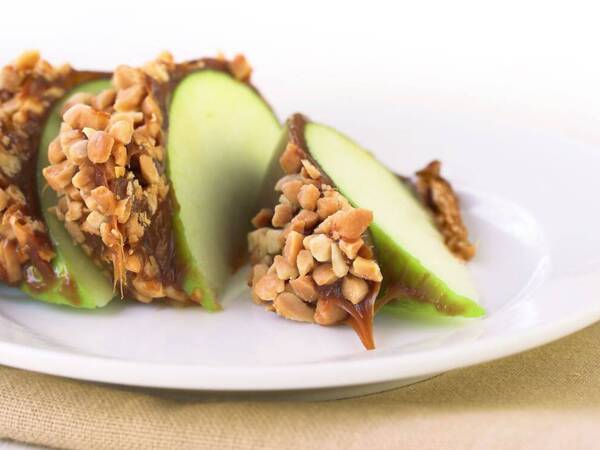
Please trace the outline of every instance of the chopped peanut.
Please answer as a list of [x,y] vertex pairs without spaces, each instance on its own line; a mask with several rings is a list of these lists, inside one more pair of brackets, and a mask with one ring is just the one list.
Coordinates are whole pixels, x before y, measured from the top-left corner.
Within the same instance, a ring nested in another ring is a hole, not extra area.
[[256,284],[264,275],[266,275],[269,268],[266,264],[260,263],[253,266],[251,272],[250,286],[252,286]]
[[63,115],[63,119],[67,124],[73,128],[83,129],[85,127],[89,127],[98,130],[104,129],[108,123],[109,118],[107,114],[100,111],[97,111],[88,105],[78,103],[69,108]]
[[267,274],[260,278],[254,286],[254,292],[257,296],[259,298],[264,301],[272,301],[276,298],[278,294],[284,291],[285,287],[284,281],[278,278],[276,274]]
[[87,148],[88,152],[88,157],[92,162],[97,164],[106,162],[109,158],[111,154],[114,143],[114,138],[102,131],[96,131],[89,139]]
[[341,237],[341,238],[349,241],[358,239],[367,229],[373,219],[373,215],[371,211],[364,209],[359,208],[345,211],[341,214],[336,216],[333,221],[332,228],[333,232]]
[[339,246],[342,251],[351,260],[355,259],[359,251],[364,243],[363,239],[359,238],[359,239],[352,241],[347,241],[343,239],[339,241]]
[[82,217],[83,213],[83,204],[78,201],[70,201],[68,205],[68,209],[65,215],[65,220],[73,222],[73,221],[77,221]]
[[317,208],[317,200],[319,199],[320,195],[319,189],[315,186],[311,184],[306,184],[301,187],[298,196],[298,201],[301,207],[306,210],[313,211]]
[[307,159],[303,159],[302,158],[301,163],[308,174],[311,178],[316,180],[320,178],[321,174],[317,168]]
[[109,189],[104,186],[99,186],[91,191],[91,197],[95,200],[99,212],[105,215],[110,215],[114,214],[116,207],[117,203],[116,196]]
[[154,162],[150,156],[146,155],[141,155],[139,159],[142,175],[147,182],[151,184],[156,184],[161,180]]
[[287,319],[304,322],[313,322],[313,309],[304,302],[297,296],[288,292],[284,292],[277,296],[274,302],[275,311],[280,315]]
[[145,90],[142,84],[136,84],[124,89],[118,91],[114,105],[116,111],[120,112],[131,111],[135,109],[139,106],[143,99],[145,94]]
[[137,254],[133,254],[129,255],[126,257],[125,264],[126,269],[134,273],[140,273],[142,269],[142,261],[141,257]]
[[287,146],[285,150],[282,154],[279,160],[280,165],[285,172],[289,174],[293,174],[297,173],[300,169],[301,165],[301,156],[303,153],[298,146],[290,142]]
[[283,239],[287,239],[287,238],[292,231],[302,234],[304,231],[305,226],[304,222],[300,221],[292,221],[292,222],[285,225],[283,229],[282,237]]
[[345,260],[345,259],[337,243],[331,243],[331,253],[332,267],[334,272],[338,278],[342,278],[346,276],[349,270],[349,267]]
[[76,170],[76,166],[66,159],[63,162],[46,167],[43,170],[43,175],[51,188],[58,191],[64,189],[69,185]]
[[85,166],[80,166],[80,170],[73,176],[72,181],[73,186],[78,189],[85,191],[88,191],[92,189],[94,185],[94,169],[90,164]]
[[116,88],[120,90],[128,88],[134,85],[143,84],[143,77],[140,71],[134,68],[125,65],[121,65],[116,68],[114,72],[112,81]]
[[383,278],[378,264],[374,260],[366,259],[362,257],[358,256],[353,262],[351,272],[352,274],[361,278],[377,282],[381,282]]
[[299,192],[303,185],[302,181],[298,179],[285,183],[282,187],[282,191],[285,196],[292,205],[298,205],[298,196]]
[[292,216],[292,207],[288,204],[280,204],[275,207],[274,214],[272,220],[272,225],[277,228],[281,228],[291,220]]
[[112,87],[101,92],[96,96],[92,98],[92,105],[94,109],[100,110],[104,110],[110,106],[114,102],[116,95],[116,91]]
[[88,161],[87,149],[88,145],[88,140],[78,140],[65,149],[63,154],[68,158],[70,162],[77,165],[81,165]]
[[91,227],[91,229],[99,232],[100,226],[101,224],[105,222],[106,218],[104,215],[96,211],[91,211],[89,215],[88,215],[86,219],[86,223]]
[[346,276],[342,283],[342,293],[344,297],[354,304],[358,304],[364,299],[367,294],[369,289],[367,282],[360,278],[355,277],[351,275]]
[[48,159],[51,164],[56,164],[62,162],[66,157],[63,152],[58,135],[49,145],[48,150]]
[[131,141],[134,129],[133,128],[133,124],[129,121],[124,120],[120,120],[115,122],[111,125],[109,129],[109,133],[113,138],[119,142],[124,145],[128,145]]
[[298,272],[296,266],[287,261],[283,256],[277,255],[274,259],[274,264],[277,275],[279,279],[284,280],[288,280],[298,277]]
[[331,252],[332,240],[324,235],[320,234],[314,236],[310,241],[309,245],[311,254],[317,261],[322,262],[326,262],[331,260]]
[[114,213],[117,218],[118,222],[122,224],[127,222],[129,218],[131,213],[132,203],[129,199],[123,199],[118,201]]
[[283,247],[282,230],[268,229],[265,236],[267,253],[272,254],[276,254],[280,252]]
[[304,301],[308,303],[313,303],[317,300],[318,296],[315,285],[313,279],[309,276],[305,275],[297,278],[290,281],[289,284],[295,293]]
[[243,54],[237,54],[234,58],[229,64],[229,68],[236,79],[242,81],[248,81],[250,78],[252,72],[252,68],[246,59]]
[[301,210],[292,220],[292,222],[301,222],[304,224],[304,228],[307,229],[313,228],[318,222],[319,218],[315,212],[307,210]]
[[298,253],[296,262],[300,276],[303,276],[307,274],[314,268],[315,262],[313,257],[310,251],[303,249]]
[[291,231],[287,236],[283,250],[283,255],[290,264],[296,264],[296,260],[299,253],[302,248],[302,243],[304,236],[296,231]]
[[[134,277],[132,282],[137,292],[148,299],[159,298],[164,296],[164,292],[162,283],[157,280],[151,280],[145,279],[140,276],[136,276],[138,277]],[[137,299],[141,301],[144,301],[142,297]]]
[[319,299],[317,303],[316,309],[314,315],[314,321],[321,325],[333,325],[338,323],[346,319],[348,315],[345,311],[338,306],[332,301],[321,299]]
[[318,265],[313,271],[312,274],[314,280],[318,286],[328,285],[333,283],[339,278],[335,274],[333,270],[332,265],[328,263]]
[[262,208],[254,217],[251,222],[254,227],[257,228],[268,226],[270,222],[273,215],[273,210],[266,208]]
[[323,220],[340,210],[342,206],[340,202],[336,198],[330,197],[320,198],[317,202],[317,212],[321,220]]
[[123,144],[117,143],[113,147],[113,151],[112,156],[113,154],[114,161],[117,166],[122,166],[117,168],[119,175],[116,177],[125,176],[125,170],[124,166],[126,166],[128,162],[127,148]]

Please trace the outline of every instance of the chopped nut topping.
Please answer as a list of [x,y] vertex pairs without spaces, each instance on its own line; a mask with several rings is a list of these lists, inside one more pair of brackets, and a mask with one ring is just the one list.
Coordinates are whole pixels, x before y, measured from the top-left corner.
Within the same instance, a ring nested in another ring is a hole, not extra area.
[[351,275],[343,279],[342,285],[342,292],[345,298],[354,304],[358,304],[364,299],[368,292],[368,287],[367,282],[360,278],[355,277]]
[[304,275],[290,281],[289,283],[294,292],[304,301],[308,303],[313,303],[317,301],[318,295],[315,284],[312,277]]
[[303,235],[300,233],[292,230],[287,236],[283,250],[283,255],[290,264],[295,264],[298,256],[302,248]]
[[252,69],[245,57],[241,54],[237,54],[234,58],[229,64],[230,71],[231,71],[235,78],[241,81],[245,81],[249,80],[252,72]]
[[315,261],[310,251],[303,249],[298,253],[297,258],[297,265],[300,276],[303,276],[309,273],[314,267]]
[[[249,285],[252,287],[265,275],[266,275],[269,267],[265,264],[261,263],[253,266],[250,276],[251,276]],[[258,304],[262,304],[264,302],[257,296],[253,290],[252,295],[254,303]]]
[[468,240],[468,231],[462,219],[459,200],[450,183],[441,176],[441,162],[433,161],[423,169],[418,171],[415,186],[422,203],[428,207],[432,213],[436,224],[443,236],[447,247],[460,259],[467,261],[475,257],[476,247]]
[[[35,204],[30,187],[35,165],[30,163],[37,157],[37,142],[47,113],[56,101],[73,85],[73,72],[69,66],[54,67],[42,59],[37,51],[28,51],[0,70],[0,279],[12,284],[24,281],[32,285],[49,282],[53,274],[50,262],[54,255],[43,223],[31,206]],[[58,166],[47,172],[54,186],[61,189],[69,184],[76,168],[62,149],[60,140],[55,139],[52,143],[49,154],[50,162]],[[64,211],[56,210],[59,215],[72,217],[78,213],[78,204],[64,204]],[[79,155],[80,146],[75,145],[67,149],[73,159]]]
[[324,326],[333,325],[338,323],[346,319],[348,315],[347,313],[333,302],[328,300],[323,299],[319,299],[317,303],[316,308],[314,315],[314,321],[319,324]]
[[301,210],[292,220],[293,223],[302,223],[305,229],[310,229],[314,227],[318,223],[319,219],[318,214],[312,211],[306,210]]
[[128,120],[119,120],[111,124],[109,131],[109,135],[115,139],[115,140],[124,145],[128,145],[131,141],[133,134],[134,130],[132,121]]
[[364,241],[360,238],[353,241],[347,241],[342,238],[339,242],[339,247],[346,256],[350,259],[355,259],[358,254],[359,250],[363,247]]
[[312,255],[317,261],[322,262],[326,262],[331,260],[331,252],[332,240],[324,235],[320,234],[313,236],[309,243],[309,248]]
[[349,267],[337,243],[331,243],[331,257],[333,270],[338,278],[342,278],[346,276],[349,270]]
[[288,204],[280,204],[275,207],[274,214],[272,220],[273,227],[282,228],[291,220],[292,216],[292,207]]
[[104,131],[97,131],[92,134],[89,140],[87,148],[89,160],[95,164],[99,164],[107,162],[111,154],[114,143],[114,138]]
[[318,188],[311,184],[306,184],[301,187],[298,196],[298,201],[301,207],[306,210],[313,211],[317,208],[317,202],[320,196],[320,192]]
[[257,281],[254,285],[254,292],[257,297],[264,301],[273,301],[279,293],[283,292],[285,288],[284,281],[278,278],[276,274],[266,274]]
[[263,208],[256,214],[252,220],[252,224],[255,228],[259,228],[268,226],[273,216],[273,210],[267,208]]
[[325,197],[321,198],[317,201],[317,213],[320,219],[323,220],[335,213],[343,207],[337,198],[329,197]]
[[[141,68],[118,66],[112,77],[113,87],[96,95],[78,94],[69,99],[66,103],[59,137],[53,141],[48,150],[50,165],[43,171],[49,186],[58,193],[60,207],[56,208],[57,217],[63,221],[76,241],[91,249],[100,236],[104,248],[99,257],[112,266],[115,280],[121,287],[127,286],[135,297],[145,302],[164,296],[179,301],[200,301],[201,293],[186,295],[180,287],[164,280],[160,272],[168,266],[163,259],[160,264],[155,256],[150,254],[144,239],[153,227],[163,223],[170,207],[169,186],[165,173],[165,139],[163,109],[166,99],[161,96],[177,68],[171,56],[165,53]],[[250,246],[255,253],[255,262],[270,259],[270,255],[281,254],[285,240],[281,230],[269,230],[248,238]],[[291,220],[292,212],[283,207],[274,214],[263,211],[254,222],[265,227],[270,219],[281,222],[280,229]],[[241,56],[230,66],[231,74],[246,79],[250,74]],[[182,65],[184,71],[204,67],[204,60]],[[4,78],[10,83],[12,78],[8,73]],[[37,108],[30,103],[29,108]],[[155,228],[150,235],[156,234]]]
[[298,179],[292,180],[286,183],[282,186],[282,191],[285,196],[292,205],[298,205],[298,195],[300,190],[303,185],[302,181]]
[[277,275],[279,279],[284,280],[288,280],[293,279],[298,277],[298,271],[296,266],[287,261],[283,256],[277,255],[274,259],[274,264]]
[[57,190],[61,190],[67,187],[71,182],[72,178],[76,171],[76,166],[66,159],[65,161],[48,167],[43,169],[43,175],[51,188]]
[[294,174],[299,171],[302,166],[301,157],[303,153],[298,146],[290,142],[281,156],[279,161],[281,166],[286,173],[290,174]]
[[[364,236],[373,219],[372,211],[353,207],[348,200],[333,187],[322,183],[326,178],[300,147],[290,141],[278,160],[285,174],[275,185],[275,191],[282,193],[273,210],[262,209],[253,220],[253,224],[257,229],[247,235],[254,269],[251,280],[254,302],[261,304],[275,300],[270,309],[284,317],[294,319],[291,305],[299,307],[305,320],[328,326],[349,319],[348,311],[368,299],[374,300],[381,281],[381,273],[373,253]],[[283,249],[273,253],[266,242],[266,235],[274,231],[270,226],[281,230],[280,237],[283,241]],[[364,309],[357,309],[357,317],[363,317]],[[254,276],[256,270],[261,277]]]
[[366,231],[373,219],[373,214],[371,211],[364,209],[358,208],[345,211],[335,217],[332,224],[333,233],[343,239],[351,241],[360,238],[362,234]]
[[319,264],[313,271],[312,275],[315,282],[318,286],[328,285],[334,283],[338,278],[333,270],[332,265],[328,263],[323,264]]
[[307,159],[303,159],[302,158],[301,163],[308,174],[311,178],[316,180],[320,178],[321,174],[317,168]]
[[382,275],[380,269],[378,265],[375,261],[358,256],[353,262],[351,272],[352,274],[361,278],[377,282],[382,282]]
[[272,229],[268,229],[266,235],[266,245],[268,254],[276,254],[280,252],[283,247],[283,241],[281,237],[282,235],[282,230]]
[[277,296],[274,302],[275,311],[280,315],[291,320],[305,322],[313,322],[313,309],[304,302],[297,296],[289,292],[284,292]]

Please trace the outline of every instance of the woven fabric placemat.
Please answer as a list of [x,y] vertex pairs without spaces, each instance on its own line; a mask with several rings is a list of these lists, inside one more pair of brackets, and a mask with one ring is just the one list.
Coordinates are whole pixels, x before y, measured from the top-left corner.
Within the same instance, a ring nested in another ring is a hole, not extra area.
[[80,449],[190,448],[283,449],[510,449],[553,449],[600,448],[600,322],[562,340],[522,354],[474,367],[452,371],[427,381],[390,392],[353,399],[311,403],[289,402],[176,400],[143,392],[58,378],[0,366],[0,437],[43,446]]

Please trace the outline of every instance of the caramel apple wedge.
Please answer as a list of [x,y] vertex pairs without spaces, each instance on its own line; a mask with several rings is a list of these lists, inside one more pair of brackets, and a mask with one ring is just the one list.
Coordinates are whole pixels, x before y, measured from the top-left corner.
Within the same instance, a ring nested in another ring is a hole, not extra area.
[[44,169],[44,178],[57,196],[57,215],[74,240],[99,266],[110,269],[116,291],[122,296],[148,302],[159,299],[187,303],[199,303],[211,310],[218,309],[218,296],[239,260],[252,207],[281,129],[272,111],[249,82],[250,68],[242,56],[230,61],[209,58],[176,64],[169,53],[163,53],[159,58],[140,68],[119,65],[113,73],[111,88],[93,97],[82,98],[63,113],[59,136],[48,148],[50,165]]
[[[416,196],[414,186],[399,178],[353,141],[331,128],[309,121],[301,115],[294,115],[288,121],[265,186],[262,207],[252,220],[256,230],[249,234],[249,247],[253,266],[250,282],[255,302],[289,319],[326,325],[348,323],[354,328],[367,349],[374,348],[372,320],[376,311],[386,303],[408,301],[430,306],[436,313],[474,317],[482,315],[484,310],[477,304],[477,294],[465,264],[451,252],[434,220],[433,210]],[[419,186],[424,197],[429,192],[423,178]],[[437,213],[448,210],[445,205],[438,205]]]
[[54,67],[40,57],[39,52],[31,51],[23,54],[0,72],[0,280],[11,285],[18,286],[34,298],[52,303],[84,308],[94,308],[104,306],[113,298],[110,282],[72,243],[70,238],[48,210],[51,203],[43,183],[36,184],[36,175],[40,175],[40,168],[44,163],[48,141],[58,134],[58,115],[63,103],[75,92],[97,91],[107,84],[108,74],[76,71],[69,66]]

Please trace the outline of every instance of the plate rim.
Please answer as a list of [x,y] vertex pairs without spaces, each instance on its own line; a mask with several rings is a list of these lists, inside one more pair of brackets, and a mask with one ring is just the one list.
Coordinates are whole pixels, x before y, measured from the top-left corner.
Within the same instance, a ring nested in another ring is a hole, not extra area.
[[[251,366],[186,364],[167,364],[133,361],[35,348],[20,344],[0,342],[0,362],[6,366],[51,375],[86,381],[138,387],[180,390],[209,391],[275,391],[346,387],[391,381],[435,374],[487,362],[523,352],[559,339],[587,327],[600,320],[600,306],[571,314],[559,321],[545,324],[514,334],[469,342],[446,348],[439,348],[434,351],[421,351],[408,354],[382,356],[374,359],[299,364]],[[269,372],[270,376],[266,377],[264,372]]]

